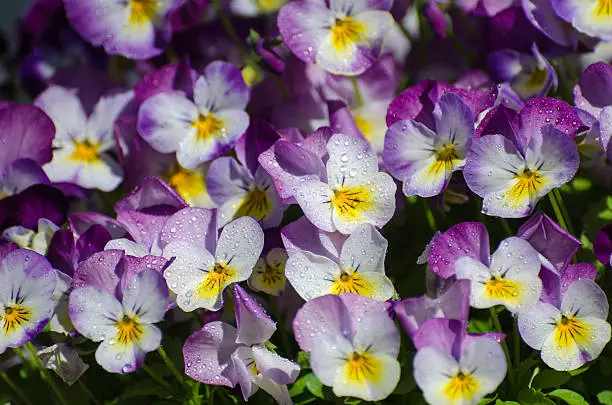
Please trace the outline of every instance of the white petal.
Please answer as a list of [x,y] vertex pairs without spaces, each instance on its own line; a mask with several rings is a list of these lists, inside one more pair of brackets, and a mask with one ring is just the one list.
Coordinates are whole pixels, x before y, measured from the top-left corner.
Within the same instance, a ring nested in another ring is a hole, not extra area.
[[388,244],[386,240],[375,227],[369,224],[365,224],[360,226],[351,234],[343,245],[340,260],[340,264],[343,269],[352,269],[361,272],[368,272],[372,271],[379,272],[384,274],[384,261]]
[[56,128],[56,137],[53,144],[61,144],[84,134],[86,126],[87,118],[80,101],[75,92],[59,86],[51,86],[37,97],[34,104],[45,112],[52,120]]
[[485,336],[477,336],[466,339],[463,344],[460,362],[461,369],[470,370],[472,377],[478,382],[478,389],[474,395],[474,399],[483,397],[487,394],[496,390],[499,385],[504,380],[507,370],[507,365],[505,355],[501,346],[498,342]]
[[75,327],[79,333],[94,341],[98,341],[113,338],[117,331],[115,322],[123,318],[123,310],[121,305],[118,300],[107,292],[93,287],[86,286],[72,291],[69,298],[69,311],[70,317]]
[[123,250],[127,256],[128,255],[142,258],[150,253],[142,246],[135,242],[128,239],[122,238],[110,240],[105,246],[104,250]]
[[560,320],[561,316],[560,311],[549,303],[543,303],[539,302],[525,311],[518,315],[518,327],[523,341],[536,350],[541,350],[544,343],[554,332],[556,322]]
[[401,370],[400,365],[396,358],[385,354],[374,353],[368,355],[370,364],[369,377],[362,381],[356,380],[350,377],[348,366],[346,364],[343,371],[336,374],[333,387],[333,391],[336,396],[348,396],[360,398],[370,401],[379,401],[384,399],[392,393],[399,381]]
[[298,252],[290,256],[286,263],[285,272],[287,278],[296,291],[303,299],[308,300],[324,295],[329,294],[334,281],[340,274],[340,269],[337,264],[328,258],[305,251],[306,252]]
[[145,270],[137,275],[123,291],[123,303],[124,312],[129,315],[137,315],[139,320],[145,323],[155,323],[162,320],[167,308],[169,301],[168,290],[162,275],[154,270]]
[[332,232],[336,230],[335,226],[332,221],[332,209],[331,202],[333,198],[333,192],[327,184],[317,180],[309,180],[301,183],[296,186],[294,197],[307,218],[313,224],[320,229],[328,232]]
[[579,279],[571,284],[568,288],[563,297],[561,305],[561,310],[564,314],[568,313],[575,314],[580,317],[593,317],[606,320],[608,316],[609,306],[606,295],[602,289],[593,281],[585,279]]
[[217,262],[223,262],[227,264],[236,271],[236,277],[233,282],[245,281],[250,276],[255,265],[263,249],[264,239],[264,234],[259,224],[252,217],[242,217],[227,224],[223,229],[219,238],[215,254],[215,258]]
[[349,188],[355,186],[360,185],[360,179],[372,176],[378,172],[378,159],[368,143],[358,139],[342,134],[334,134],[328,142],[327,147],[329,155],[329,159],[326,165],[329,185],[333,188],[341,186]]
[[427,346],[418,351],[413,360],[414,378],[416,383],[423,392],[424,396],[428,403],[433,404],[452,404],[444,394],[444,389],[450,381],[450,376],[456,375],[459,370],[459,363],[449,354],[440,352],[434,348]]

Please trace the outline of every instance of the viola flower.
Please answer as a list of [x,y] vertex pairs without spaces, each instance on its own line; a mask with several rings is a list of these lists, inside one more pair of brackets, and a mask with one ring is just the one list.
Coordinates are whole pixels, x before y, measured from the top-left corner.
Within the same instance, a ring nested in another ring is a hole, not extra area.
[[162,153],[175,153],[179,164],[185,168],[191,169],[222,154],[233,147],[239,137],[244,134],[249,125],[249,116],[244,110],[248,104],[250,92],[238,68],[226,62],[216,61],[208,65],[204,70],[204,75],[198,78],[193,88],[193,101],[180,94],[162,92],[147,98],[140,107],[138,117],[138,131],[144,140],[154,149]]
[[392,4],[389,0],[367,3],[354,2],[349,0],[328,3],[321,0],[294,0],[280,9],[278,17],[278,28],[284,42],[296,57],[307,63],[313,63],[322,69],[334,74],[345,75],[357,75],[365,71],[374,64],[381,54],[385,38],[394,23],[393,18],[389,12]]
[[516,143],[503,135],[486,135],[472,141],[464,168],[465,180],[471,190],[484,199],[482,210],[484,214],[510,218],[518,218],[526,216],[532,211],[538,200],[555,188],[567,183],[574,177],[579,165],[579,156],[575,144],[569,136],[551,126],[546,126],[533,133],[521,146],[521,142]]
[[593,37],[600,38],[604,40],[608,40],[612,39],[612,2],[609,0],[587,0],[586,2],[575,0],[552,0],[551,3],[556,13],[564,20],[572,25],[577,30]]
[[89,367],[80,357],[76,349],[67,343],[58,343],[48,347],[44,348],[37,353],[42,363],[43,367],[54,371],[66,384],[71,385],[81,377]]
[[265,257],[259,258],[248,281],[249,286],[256,291],[261,291],[271,295],[278,296],[284,291],[286,278],[285,274],[286,264],[288,257],[287,252],[281,248],[273,248],[268,251]]
[[2,240],[16,243],[19,247],[32,250],[42,255],[46,255],[51,239],[59,227],[49,220],[45,218],[40,218],[38,221],[38,227],[36,231],[20,226],[16,226],[8,228],[2,233]]
[[170,33],[167,15],[182,2],[178,0],[112,0],[101,3],[95,0],[64,0],[66,14],[71,24],[84,38],[95,46],[104,46],[105,51],[109,54],[117,54],[134,59],[146,59],[157,55],[164,51],[159,44],[169,40]]
[[221,232],[214,254],[205,248],[187,240],[179,240],[168,243],[163,250],[163,257],[173,261],[164,272],[164,276],[170,288],[177,296],[177,305],[184,311],[189,312],[199,308],[203,308],[214,311],[219,310],[223,305],[223,293],[226,287],[249,278],[263,248],[264,236],[260,226],[252,217],[242,217],[227,224]]
[[286,277],[301,297],[307,301],[323,295],[332,294],[352,293],[383,301],[390,299],[395,291],[392,283],[384,274],[384,262],[387,246],[387,242],[375,228],[367,223],[356,228],[343,244],[339,259],[335,261],[327,257],[318,255],[308,251],[290,253],[285,269]]
[[164,179],[185,201],[189,205],[193,207],[214,208],[215,204],[211,199],[206,186],[206,178],[210,166],[207,162],[192,169],[187,169],[175,162],[165,174]]
[[471,281],[470,296],[470,305],[475,308],[488,308],[498,305],[502,305],[515,314],[537,302],[542,291],[542,283],[538,276],[541,264],[538,253],[528,242],[516,237],[511,237],[502,241],[499,247],[493,254],[490,259],[485,262],[466,256],[457,259],[454,264],[457,279],[467,279]]
[[396,178],[404,182],[403,191],[406,196],[417,195],[424,197],[432,197],[442,192],[450,181],[453,172],[461,169],[465,163],[466,156],[474,131],[474,121],[472,113],[468,106],[456,95],[449,93],[441,97],[434,110],[435,130],[431,130],[423,124],[411,119],[397,121],[389,127],[385,140],[385,147],[383,153],[385,168]]
[[210,165],[206,181],[207,189],[212,200],[218,207],[218,213],[219,227],[232,220],[244,216],[249,216],[259,221],[264,229],[277,226],[281,223],[285,205],[281,203],[271,178],[263,168],[258,165],[255,173],[251,173],[247,168],[239,164],[233,157],[221,157],[214,160]]
[[9,252],[0,262],[0,353],[4,352],[9,347],[15,348],[23,345],[39,334],[52,316],[54,308],[53,293],[56,286],[56,275],[48,261],[42,256],[30,250],[18,249]]
[[494,80],[498,82],[505,82],[509,83],[512,90],[523,100],[533,97],[545,96],[551,88],[556,89],[558,85],[558,79],[552,65],[542,56],[534,42],[531,50],[533,55],[518,53],[520,52],[510,49],[506,49],[494,52],[487,57],[487,67]]
[[153,270],[146,270],[134,276],[130,281],[125,281],[126,273],[120,287],[121,295],[118,297],[109,291],[98,286],[87,285],[75,288],[69,295],[69,315],[76,329],[79,333],[95,342],[101,342],[95,353],[96,360],[107,372],[123,374],[133,372],[143,363],[146,353],[156,350],[161,342],[161,331],[153,324],[162,320],[169,302],[168,290],[161,274]]
[[327,182],[314,179],[298,183],[294,196],[307,218],[315,225],[323,230],[332,232],[337,230],[348,235],[361,224],[366,223],[381,227],[389,221],[395,210],[395,197],[396,185],[388,174],[378,171],[378,163],[376,155],[367,142],[341,134],[334,134],[327,144],[329,158],[326,164],[327,174]]
[[495,391],[505,377],[507,370],[507,365],[504,353],[499,342],[486,335],[476,336],[466,334],[463,324],[459,321],[439,318],[427,321],[419,330],[412,339],[418,351],[413,360],[414,376],[416,383],[422,391],[427,402],[433,405],[475,405],[486,395]]
[[272,352],[266,346],[268,341],[276,330],[276,324],[253,298],[248,295],[240,286],[234,285],[234,297],[237,328],[223,322],[215,321],[205,324],[203,328],[187,338],[183,347],[185,373],[192,378],[205,384],[222,385],[233,387],[239,384],[245,401],[260,388],[267,392],[280,404],[291,404],[291,398],[286,385],[295,381],[300,371],[299,365]]
[[73,183],[85,188],[95,188],[105,191],[112,191],[120,184],[123,178],[123,171],[119,165],[109,154],[115,146],[115,140],[113,134],[113,125],[115,120],[132,98],[132,92],[119,93],[100,98],[95,106],[91,115],[87,117],[83,106],[75,93],[62,87],[52,86],[46,90],[35,100],[35,104],[50,116],[56,127],[56,134],[53,144],[55,148],[52,161],[42,167],[52,182],[64,182]]
[[542,360],[551,368],[561,371],[568,371],[576,369],[599,356],[611,337],[611,325],[606,321],[609,308],[605,293],[596,283],[588,279],[579,279],[570,284],[562,298],[560,306],[555,306],[550,303],[539,302],[529,310],[519,315],[518,322],[519,330],[524,341],[533,348],[541,351]]
[[387,312],[389,304],[353,294],[322,296],[306,302],[296,315],[293,325],[296,340],[302,350],[309,352],[312,370],[324,386],[331,386],[336,396],[350,396],[369,401],[379,401],[389,396],[400,380],[400,366],[397,360],[400,346],[400,337],[397,329]]

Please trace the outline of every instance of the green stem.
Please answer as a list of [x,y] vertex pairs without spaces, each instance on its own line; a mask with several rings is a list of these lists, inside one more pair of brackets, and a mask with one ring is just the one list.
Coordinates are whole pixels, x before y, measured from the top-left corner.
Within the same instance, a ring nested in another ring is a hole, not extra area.
[[571,225],[566,221],[569,221],[569,218],[566,218],[563,214],[563,209],[561,208],[562,204],[564,209],[563,201],[561,196],[557,189],[554,189],[548,194],[551,205],[555,214],[557,220],[561,226],[568,232],[573,233],[570,231]]
[[507,236],[511,236],[514,235],[514,234],[511,228],[507,219],[505,218],[501,218],[501,220],[502,226],[507,235]]
[[172,362],[168,357],[165,351],[162,346],[159,346],[157,350],[157,351],[168,368],[173,375],[181,385],[185,384],[182,374],[177,370],[175,366]]
[[94,404],[98,405],[102,405],[102,403],[96,399],[95,395],[93,394],[82,380],[83,379],[78,379],[77,382],[78,385],[81,389],[90,399]]
[[515,318],[513,333],[513,364],[517,366],[521,363],[521,342],[518,325],[518,317]]
[[236,30],[231,21],[223,9],[223,7],[220,2],[220,0],[211,0],[215,8],[223,26],[226,32],[235,43],[238,47],[243,55],[246,55],[246,50],[243,41],[240,37]]
[[68,405],[70,404],[64,395],[61,389],[57,384],[53,376],[49,374],[38,357],[36,350],[32,343],[29,342],[24,346],[31,356],[31,362],[38,370],[41,378],[51,389],[55,394],[57,398],[62,405]]
[[[505,355],[507,363],[509,383],[510,383],[510,389],[513,394],[516,393],[516,377],[514,371],[513,365],[508,346],[505,340],[502,340],[501,345]],[[495,328],[498,333],[504,333],[502,328],[498,317],[494,307],[490,308],[490,314]]]
[[428,224],[430,228],[434,233],[438,230],[437,225],[434,214],[426,199],[422,198],[424,199],[422,199],[425,212],[425,214]]
[[165,388],[170,391],[172,391],[172,389],[170,385],[158,375],[149,367],[145,364],[142,364],[142,369],[153,379],[158,383]]
[[573,228],[570,216],[568,211],[564,203],[564,202],[563,198],[559,189],[557,188],[558,189],[553,189],[552,193],[554,194],[556,198],[562,214],[564,217],[568,229],[567,229],[569,233],[574,234]]
[[10,377],[4,371],[0,370],[0,377],[16,394],[26,405],[33,405],[33,404],[29,399],[25,393],[20,389],[18,385],[14,383]]
[[355,76],[350,76],[350,78],[355,94],[359,108],[363,106],[363,100],[361,92]]

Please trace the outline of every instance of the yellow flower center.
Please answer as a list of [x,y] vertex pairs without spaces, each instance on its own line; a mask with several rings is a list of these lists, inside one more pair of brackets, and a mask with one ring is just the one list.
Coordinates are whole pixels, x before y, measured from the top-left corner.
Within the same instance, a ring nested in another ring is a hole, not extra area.
[[360,273],[352,270],[347,271],[343,270],[340,275],[333,282],[331,289],[331,294],[352,293],[366,296],[370,296],[372,292],[369,283],[364,279]]
[[331,41],[334,48],[340,52],[345,50],[355,43],[362,42],[366,30],[364,25],[361,23],[353,20],[349,17],[343,18],[345,19],[336,18],[334,26],[331,29]]
[[256,0],[256,3],[261,11],[265,13],[268,13],[276,11],[281,8],[285,3],[286,5],[287,0]]
[[332,206],[336,211],[338,215],[346,221],[355,221],[360,219],[362,212],[369,210],[373,205],[371,194],[369,190],[364,187],[360,186],[358,187],[346,188],[342,187],[338,189],[334,190],[334,196],[330,202]]
[[217,296],[236,275],[236,271],[225,263],[221,262],[217,262],[214,266],[212,270],[208,271],[206,279],[200,283],[196,291],[196,294],[201,297],[212,297]]
[[589,341],[589,330],[583,323],[573,317],[564,315],[555,327],[554,340],[559,348],[567,348],[575,343],[576,343],[581,345]]
[[546,82],[548,71],[546,68],[542,69],[535,68],[531,73],[526,81],[525,85],[528,89],[539,88],[542,84]]
[[443,389],[443,391],[447,398],[453,401],[465,400],[469,400],[473,399],[477,392],[479,385],[477,381],[468,373],[459,372],[457,375],[453,376]]
[[2,329],[5,335],[8,335],[15,331],[17,328],[22,326],[30,320],[32,315],[30,309],[24,307],[19,304],[12,305],[6,305],[4,309],[4,315],[0,316],[0,322],[5,321]]
[[611,17],[612,15],[612,0],[599,0],[596,7],[594,12],[597,17]]
[[100,147],[99,143],[91,142],[88,140],[83,141],[75,141],[74,144],[75,149],[71,156],[71,159],[88,164],[96,163],[101,160],[100,156],[99,147]]
[[364,117],[357,115],[353,115],[355,123],[357,127],[363,135],[370,142],[374,136],[374,127],[372,123]]
[[116,322],[115,325],[117,329],[117,333],[116,338],[117,342],[123,345],[127,345],[138,341],[142,338],[143,334],[143,329],[137,320],[137,317],[130,317],[125,315],[122,319]]
[[222,136],[225,131],[223,124],[223,120],[215,117],[212,113],[205,114],[207,115],[200,114],[198,120],[191,123],[192,127],[196,129],[197,133],[197,140],[207,140],[213,137],[217,137]]
[[502,300],[516,299],[520,293],[520,288],[518,284],[514,282],[506,280],[500,277],[501,278],[494,278],[490,280],[485,283],[485,291],[486,295],[490,298]]
[[183,168],[177,165],[174,169],[170,171],[166,177],[167,183],[172,187],[184,198],[187,203],[191,205],[196,198],[202,193],[206,193],[206,188],[205,177],[200,170],[191,170]]
[[248,191],[246,197],[240,205],[234,217],[237,218],[244,216],[250,216],[258,220],[266,216],[270,212],[271,204],[266,190],[259,188],[255,188]]
[[539,170],[532,171],[528,168],[525,168],[522,173],[515,175],[516,183],[508,190],[507,194],[511,202],[518,205],[526,198],[534,199],[537,193],[546,183],[546,179],[540,174]]
[[264,261],[262,268],[258,272],[262,278],[262,282],[269,287],[273,287],[281,283],[285,280],[284,269],[286,264],[281,264],[278,266],[274,266],[269,264]]
[[454,163],[459,159],[459,155],[455,148],[456,144],[452,143],[451,144],[445,145],[440,149],[435,152],[435,156],[436,160],[429,168],[429,175],[433,176],[437,176],[443,171],[451,171]]
[[158,8],[159,8],[157,0],[132,0],[129,2],[130,14],[128,21],[130,25],[140,25],[145,24],[155,18]]
[[383,368],[379,361],[366,351],[361,352],[354,352],[345,359],[346,363],[345,370],[345,378],[349,380],[360,384],[364,384],[367,382],[378,382],[383,376],[382,370]]

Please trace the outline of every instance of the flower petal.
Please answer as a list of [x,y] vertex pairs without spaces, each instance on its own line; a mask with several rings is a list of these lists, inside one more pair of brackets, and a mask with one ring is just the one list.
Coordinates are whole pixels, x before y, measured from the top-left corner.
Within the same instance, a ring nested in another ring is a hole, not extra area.
[[299,295],[307,301],[323,295],[329,294],[334,280],[340,275],[340,269],[338,265],[327,257],[317,255],[307,252],[297,252],[288,258],[285,269],[286,277]]
[[561,311],[548,303],[543,303],[539,302],[527,310],[518,315],[518,325],[522,340],[535,350],[541,350],[545,342],[555,331],[555,324],[561,317]]
[[609,306],[605,293],[594,281],[586,279],[579,279],[571,284],[563,296],[561,306],[562,313],[570,313],[580,317],[593,317],[605,320],[608,316]]
[[108,340],[112,340],[118,332],[115,323],[123,318],[123,308],[119,301],[108,292],[95,287],[85,286],[86,287],[77,288],[70,293],[69,300],[69,316],[77,331],[84,336],[94,341]]
[[236,277],[233,282],[245,281],[250,275],[263,249],[264,235],[260,226],[252,217],[242,217],[227,224],[223,229],[219,238],[215,255],[216,262],[223,261],[236,270]]
[[356,228],[347,239],[343,245],[340,260],[340,266],[344,269],[352,269],[361,272],[378,272],[384,274],[384,264],[388,243],[386,239],[381,235],[375,227],[369,224],[365,224]]
[[137,315],[139,320],[146,323],[155,323],[162,320],[166,311],[169,301],[168,288],[161,274],[154,270],[145,270],[137,275],[126,288],[123,289],[123,308],[127,313]]

